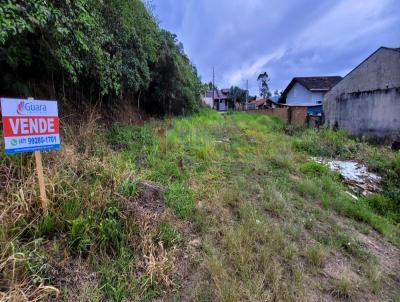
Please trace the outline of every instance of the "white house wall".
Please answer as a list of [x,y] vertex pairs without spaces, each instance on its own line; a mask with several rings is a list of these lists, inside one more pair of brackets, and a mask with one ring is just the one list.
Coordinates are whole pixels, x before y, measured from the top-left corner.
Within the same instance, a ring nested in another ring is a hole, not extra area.
[[324,93],[322,92],[312,92],[307,89],[302,85],[298,83],[296,83],[290,90],[287,95],[286,100],[286,104],[290,105],[301,104],[320,104],[322,103],[318,103],[323,101]]
[[211,108],[213,107],[213,99],[210,97],[202,97],[202,100],[204,104]]

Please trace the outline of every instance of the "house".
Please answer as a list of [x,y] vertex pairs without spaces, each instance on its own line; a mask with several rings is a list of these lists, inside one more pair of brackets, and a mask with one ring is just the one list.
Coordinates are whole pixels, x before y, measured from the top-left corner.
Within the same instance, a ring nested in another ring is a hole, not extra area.
[[247,106],[248,111],[249,110],[253,110],[271,108],[276,108],[280,106],[280,104],[278,104],[278,99],[275,97],[270,97],[267,99],[257,99],[249,102]]
[[269,97],[267,101],[267,106],[270,108],[277,108],[282,106],[279,103],[280,96],[276,95]]
[[386,137],[395,138],[400,135],[400,48],[381,47],[373,53],[351,71],[336,85],[326,94],[323,101],[325,114],[325,121],[328,126],[332,128],[339,128],[344,129],[352,135],[376,138],[382,138]]
[[204,94],[201,99],[202,99],[202,103],[207,106],[211,108],[213,108],[213,101],[212,97],[208,97],[207,94],[207,92],[205,93]]
[[290,107],[292,106],[301,107],[307,107],[309,115],[318,115],[322,114],[322,102],[325,94],[343,78],[339,76],[320,76],[318,77],[297,77],[293,78],[289,84],[283,92],[281,98],[283,101],[283,103]]
[[257,100],[253,100],[248,103],[247,108],[249,110],[255,110],[262,109],[266,107],[266,104],[267,100],[265,99],[259,99]]
[[206,96],[207,98],[211,98],[213,101],[213,109],[218,110],[216,111],[224,112],[228,111],[228,98],[229,90],[227,89],[220,90],[216,89],[211,90],[207,91]]

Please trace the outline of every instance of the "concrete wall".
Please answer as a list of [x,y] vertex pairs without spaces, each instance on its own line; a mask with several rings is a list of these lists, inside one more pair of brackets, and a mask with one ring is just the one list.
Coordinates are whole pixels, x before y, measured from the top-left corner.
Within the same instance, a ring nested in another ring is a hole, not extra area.
[[358,136],[364,135],[370,137],[375,137],[379,138],[388,137],[393,137],[400,134],[400,52],[393,50],[381,48],[351,72],[340,82],[327,93],[324,98],[324,111],[326,124],[330,127],[337,127],[347,130],[350,134]]
[[351,135],[360,136],[364,135],[368,137],[375,137],[379,138],[390,137],[394,138],[400,134],[400,88],[393,88],[386,90],[378,90],[370,92],[355,93],[342,95],[340,99],[326,102],[324,105],[326,124],[330,127],[338,126],[339,128],[347,130]]
[[400,87],[400,51],[383,48],[381,48],[373,54],[347,75],[325,95],[325,100],[334,98],[338,95],[344,93],[360,92],[381,89],[381,90],[391,88]]
[[298,83],[296,83],[290,90],[287,95],[286,100],[286,104],[292,105],[295,104],[318,104],[318,101],[322,102],[324,96],[324,92],[312,92],[307,89],[302,85]]

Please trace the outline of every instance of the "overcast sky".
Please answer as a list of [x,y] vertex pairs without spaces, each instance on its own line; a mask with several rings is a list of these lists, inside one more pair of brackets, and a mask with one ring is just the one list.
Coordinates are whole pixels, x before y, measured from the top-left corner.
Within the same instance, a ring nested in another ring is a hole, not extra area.
[[154,12],[161,26],[177,34],[178,38],[184,45],[185,51],[198,70],[203,82],[212,81],[212,68],[215,67],[216,83],[220,88],[228,88],[234,84],[244,88],[248,79],[251,94],[258,94],[257,75],[265,71],[269,74],[271,91],[284,89],[291,79],[296,76],[344,75],[380,46],[400,47],[400,0],[234,0],[153,0]]

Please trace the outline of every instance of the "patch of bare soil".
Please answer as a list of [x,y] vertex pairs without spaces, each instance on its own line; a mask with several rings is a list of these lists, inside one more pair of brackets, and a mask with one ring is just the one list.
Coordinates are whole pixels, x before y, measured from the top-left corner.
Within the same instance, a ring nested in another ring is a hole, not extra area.
[[149,233],[149,231],[158,225],[162,220],[174,220],[174,216],[166,206],[164,197],[165,189],[163,186],[155,182],[149,181],[140,181],[137,186],[138,193],[134,199],[128,199],[118,194],[116,194],[126,202],[124,204],[123,215],[127,217],[133,217],[138,225],[141,232]]
[[[68,259],[58,262],[51,263],[52,271],[51,276],[55,281],[54,287],[55,286],[61,290],[61,296],[67,301],[83,301],[86,299],[90,299],[90,294],[91,292],[100,288],[100,283],[98,274],[91,269],[88,264],[78,259]],[[58,301],[60,300],[54,297],[54,300],[49,301]]]
[[140,215],[146,213],[152,216],[159,216],[165,213],[166,209],[164,197],[165,189],[159,184],[155,182],[149,181],[141,181],[138,185],[138,193],[134,201],[127,204],[127,211],[131,210],[135,212]]
[[[380,288],[376,294],[373,294],[369,288],[370,287],[365,272],[361,277],[361,272],[356,271],[350,265],[341,265],[339,260],[338,265],[327,264],[328,269],[332,272],[341,268],[344,274],[350,276],[349,280],[354,280],[360,285],[352,298],[355,300],[360,299],[366,301],[375,301],[390,300],[395,295],[399,293],[400,285],[400,249],[385,239],[382,235],[371,229],[366,235],[356,229],[349,218],[344,217],[334,214],[332,217],[337,225],[350,234],[356,241],[360,242],[368,253],[372,256],[371,263],[375,263],[381,281]],[[368,263],[357,263],[361,266]],[[335,272],[330,274],[335,277]]]
[[338,225],[345,229],[352,234],[353,234],[354,238],[363,244],[371,255],[373,255],[376,259],[380,269],[384,272],[393,275],[393,272],[397,277],[397,281],[400,288],[400,275],[397,273],[400,272],[400,249],[388,241],[380,234],[374,230],[370,229],[367,235],[362,233],[352,226],[348,218],[336,216],[335,220]]
[[354,234],[356,237],[356,239],[363,243],[367,248],[370,253],[376,257],[378,263],[380,268],[384,271],[388,273],[393,273],[397,272],[397,280],[400,286],[400,249],[390,243],[374,230],[371,230],[368,235],[363,234],[356,230],[354,230]]
[[352,281],[352,282],[356,283],[360,282],[361,279],[358,273],[353,270],[351,264],[349,260],[338,252],[333,252],[328,258],[322,271],[322,274],[329,279],[333,279],[340,280],[341,278],[345,278]]
[[[305,275],[305,290],[309,301],[390,301],[398,292],[400,288],[400,249],[389,242],[382,235],[371,229],[368,234],[363,234],[355,228],[352,221],[348,218],[332,213],[328,219],[323,223],[317,222],[314,227],[314,231],[306,231],[303,238],[307,246],[311,246],[316,243],[314,237],[316,232],[319,234],[329,234],[331,228],[335,225],[351,236],[356,241],[360,243],[363,247],[371,256],[368,260],[364,261],[360,259],[356,259],[339,251],[331,251],[326,259],[322,268],[317,272]],[[369,266],[377,268],[380,286],[377,292],[373,292],[371,285],[371,281],[367,271]],[[348,296],[342,296],[337,293],[339,285],[342,279],[346,279],[350,287],[350,292]]]
[[[148,181],[141,181],[138,185],[138,195],[132,200],[127,201],[124,213],[125,216],[132,215],[139,227],[140,245],[142,256],[139,260],[138,267],[141,272],[146,274],[155,279],[160,283],[164,285],[166,297],[173,297],[177,294],[177,290],[182,291],[186,286],[187,282],[190,278],[197,253],[201,245],[201,241],[196,236],[196,231],[191,223],[177,219],[173,213],[166,207],[164,196],[165,190],[159,183]],[[155,244],[152,237],[158,225],[164,221],[169,221],[178,229],[185,239],[185,243],[181,244],[170,249],[165,249],[162,243]]]
[[[323,266],[319,272],[305,277],[305,290],[308,301],[371,301],[381,301],[381,299],[373,294],[364,286],[365,281],[358,271],[355,270],[349,258],[336,251],[329,254]],[[340,283],[344,280],[349,283],[348,293],[344,294],[340,293]]]

